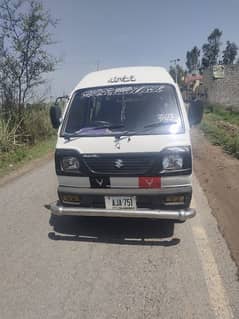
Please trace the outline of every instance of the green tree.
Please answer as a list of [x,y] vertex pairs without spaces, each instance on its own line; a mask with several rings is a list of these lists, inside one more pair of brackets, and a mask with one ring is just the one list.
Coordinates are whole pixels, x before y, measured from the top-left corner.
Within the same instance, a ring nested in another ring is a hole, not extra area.
[[194,70],[195,70],[199,69],[200,65],[200,59],[199,61],[200,55],[200,51],[198,47],[196,46],[194,46],[191,51],[187,51],[186,56],[186,64],[187,68],[190,73]]
[[38,0],[0,0],[0,82],[0,91],[2,95],[3,103],[9,107],[11,106],[17,110],[20,116],[27,99],[33,94],[34,89],[45,82],[43,75],[54,70],[58,61],[47,52],[47,47],[53,43],[51,34],[48,31],[50,27],[55,27],[56,23]]
[[226,47],[223,52],[223,64],[233,64],[235,60],[237,55],[238,49],[237,45],[233,42],[227,41],[226,46]]
[[202,67],[205,68],[212,66],[218,63],[218,59],[220,51],[221,42],[220,41],[222,35],[222,31],[221,31],[217,28],[215,29],[214,29],[208,37],[208,43],[205,43],[202,47],[203,54],[202,61]]

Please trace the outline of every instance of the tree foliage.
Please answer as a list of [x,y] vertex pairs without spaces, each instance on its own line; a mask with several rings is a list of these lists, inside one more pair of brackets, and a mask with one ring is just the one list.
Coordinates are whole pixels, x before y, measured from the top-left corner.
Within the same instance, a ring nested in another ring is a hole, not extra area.
[[238,49],[237,45],[233,42],[227,41],[226,46],[226,47],[223,52],[223,64],[233,64],[235,60],[237,55]]
[[202,62],[202,66],[205,68],[215,65],[218,63],[218,59],[220,51],[220,47],[221,43],[220,40],[222,35],[222,31],[221,31],[217,28],[215,29],[214,29],[208,37],[208,42],[203,45],[202,48],[203,53]]
[[54,27],[56,23],[47,12],[39,1],[35,0],[0,0],[0,87],[3,103],[9,108],[16,108],[19,114],[27,100],[35,88],[44,83],[43,75],[54,70],[57,62],[57,60],[47,52],[47,47],[53,43],[51,35],[48,30],[50,27]]
[[191,51],[187,51],[186,56],[186,64],[187,68],[190,73],[194,70],[195,70],[199,69],[200,65],[200,51],[198,47],[196,46],[194,46]]

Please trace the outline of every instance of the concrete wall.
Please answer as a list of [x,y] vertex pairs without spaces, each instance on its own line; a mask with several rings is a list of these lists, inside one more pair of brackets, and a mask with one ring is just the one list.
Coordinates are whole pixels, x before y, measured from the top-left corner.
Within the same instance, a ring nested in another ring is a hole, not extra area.
[[225,65],[224,74],[224,79],[214,79],[212,69],[207,69],[209,70],[204,71],[203,78],[203,86],[207,93],[207,99],[209,103],[215,103],[222,104],[226,106],[233,106],[239,109],[239,64],[234,65]]

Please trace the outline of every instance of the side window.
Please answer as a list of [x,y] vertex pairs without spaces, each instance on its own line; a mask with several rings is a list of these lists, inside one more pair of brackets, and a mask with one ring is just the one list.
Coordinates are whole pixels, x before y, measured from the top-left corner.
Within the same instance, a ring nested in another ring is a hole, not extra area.
[[66,128],[66,132],[71,133],[72,133],[78,130],[82,127],[84,122],[88,107],[87,108],[89,98],[83,98],[81,99],[79,94],[77,94],[74,98],[69,111],[68,119]]

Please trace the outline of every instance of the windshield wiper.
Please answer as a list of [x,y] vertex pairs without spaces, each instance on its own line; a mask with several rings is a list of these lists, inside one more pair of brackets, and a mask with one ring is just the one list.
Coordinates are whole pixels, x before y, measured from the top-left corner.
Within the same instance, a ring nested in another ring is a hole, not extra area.
[[122,124],[112,124],[108,123],[110,124],[105,124],[98,126],[89,127],[90,129],[95,130],[107,128],[110,129],[115,129],[124,127],[124,125]]
[[165,125],[169,125],[176,124],[179,122],[171,120],[169,121],[162,121],[150,123],[144,126],[144,128],[151,128],[160,126]]
[[69,139],[72,137],[79,137],[83,136],[89,132],[83,131],[81,130],[85,129],[89,129],[89,131],[93,130],[108,129],[112,130],[113,129],[122,128],[125,126],[122,124],[112,124],[108,122],[102,121],[96,121],[98,122],[94,122],[94,124],[100,124],[102,125],[91,126],[87,126],[83,127],[79,130],[72,133],[64,133],[63,137],[67,139]]
[[[79,130],[72,133],[65,133],[63,136],[64,138],[69,139],[72,137],[80,137],[85,135],[89,132],[82,131],[83,129],[96,130],[105,129],[109,129],[111,130],[125,127],[125,125],[121,124],[111,124],[110,122],[102,121],[99,121],[91,123],[97,125],[83,127]],[[113,134],[117,139],[121,139],[122,136],[128,137],[136,134],[140,132],[144,132],[151,128],[167,125],[177,124],[179,122],[171,120],[170,120],[168,121],[162,121],[150,123],[146,125],[139,129],[131,131],[130,130],[119,132],[115,132],[115,134]]]
[[[179,122],[171,120],[169,121],[162,121],[150,123],[144,126],[143,127],[132,131],[126,131],[121,133],[123,134],[117,134],[116,138],[117,137],[122,140],[122,139],[127,138],[130,136],[132,136],[142,132],[146,132],[151,128],[158,127],[164,125],[169,125],[176,124]],[[127,135],[125,136],[121,138],[122,135]]]

